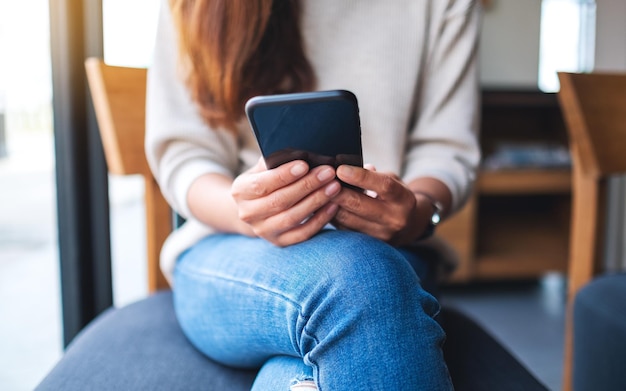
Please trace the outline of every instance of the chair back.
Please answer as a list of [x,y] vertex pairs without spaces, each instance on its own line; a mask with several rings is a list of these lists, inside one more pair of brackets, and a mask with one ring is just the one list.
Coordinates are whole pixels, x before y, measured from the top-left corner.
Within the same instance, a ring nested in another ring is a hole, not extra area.
[[605,74],[597,73],[587,74],[559,73],[560,89],[558,96],[568,131],[573,167],[572,207],[568,275],[568,312],[566,320],[566,331],[564,373],[564,390],[571,390],[573,353],[572,338],[572,306],[574,297],[580,288],[586,284],[601,270],[603,231],[606,213],[606,179],[613,174],[626,173],[626,74]]
[[141,175],[144,180],[144,188],[148,274],[148,288],[150,292],[168,288],[168,284],[159,267],[160,250],[172,227],[170,207],[163,197],[147,163],[144,147],[146,87],[147,69],[112,66],[105,64],[100,58],[88,58],[85,63],[88,82],[95,111],[108,169],[112,175]]
[[576,156],[580,168],[587,174],[604,177],[613,174],[626,172],[626,159],[624,155],[624,145],[626,145],[626,74],[583,74],[561,73],[559,77],[561,83],[560,100],[567,123],[570,139],[577,149]]

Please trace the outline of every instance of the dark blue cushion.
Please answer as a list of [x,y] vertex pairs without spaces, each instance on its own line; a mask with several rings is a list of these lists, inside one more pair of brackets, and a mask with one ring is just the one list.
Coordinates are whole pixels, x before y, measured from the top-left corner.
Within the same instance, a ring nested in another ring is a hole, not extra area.
[[575,299],[574,306],[574,352],[573,383],[575,391],[596,390],[610,391],[615,390],[626,391],[626,274],[619,274],[598,277],[580,290]]
[[173,308],[171,292],[161,292],[141,301],[119,309],[111,309],[100,315],[73,340],[62,359],[41,383],[36,390],[187,390],[230,391],[249,390],[257,372],[252,370],[238,370],[222,366],[208,359],[196,350],[185,338],[176,320]]

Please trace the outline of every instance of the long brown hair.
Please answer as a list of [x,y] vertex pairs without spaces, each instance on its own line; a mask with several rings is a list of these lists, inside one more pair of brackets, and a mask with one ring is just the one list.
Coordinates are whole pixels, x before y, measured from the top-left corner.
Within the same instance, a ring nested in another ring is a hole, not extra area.
[[315,82],[312,68],[306,57],[300,30],[300,0],[170,0],[174,20],[177,27],[181,58],[185,61],[185,68],[188,72],[186,82],[204,120],[212,126],[234,130],[236,122],[243,116],[245,101],[255,95],[311,90]]

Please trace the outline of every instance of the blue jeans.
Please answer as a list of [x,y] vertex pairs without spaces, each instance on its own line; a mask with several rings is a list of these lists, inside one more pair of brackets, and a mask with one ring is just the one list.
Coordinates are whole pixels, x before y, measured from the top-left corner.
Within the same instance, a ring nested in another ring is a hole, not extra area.
[[365,390],[451,390],[452,386],[441,349],[446,335],[434,318],[440,308],[436,299],[424,290],[410,262],[420,263],[409,251],[401,251],[369,236],[347,231],[325,230],[305,242],[284,248],[277,247],[261,239],[236,235],[218,234],[207,237],[180,257],[175,272],[174,298],[177,315],[184,332],[197,348],[216,361],[235,367],[262,367],[252,390],[289,390],[290,385],[302,380],[313,380],[320,391]]

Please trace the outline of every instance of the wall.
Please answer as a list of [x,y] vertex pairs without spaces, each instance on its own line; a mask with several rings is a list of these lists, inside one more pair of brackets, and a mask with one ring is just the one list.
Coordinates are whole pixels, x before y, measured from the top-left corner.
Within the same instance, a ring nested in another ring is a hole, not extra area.
[[491,7],[485,10],[481,40],[481,84],[485,87],[507,87],[528,89],[537,87],[538,75],[540,31],[541,0],[493,0]]
[[626,71],[626,22],[626,1],[622,0],[597,0],[596,44],[595,69],[599,71]]
[[[595,71],[626,72],[626,22],[626,2],[622,0],[597,0],[596,44]],[[624,200],[626,200],[626,177],[611,179],[610,185],[608,205],[611,211],[607,217],[607,240],[605,244],[606,253],[605,260],[607,269],[612,271],[621,270],[626,270],[626,206]]]

